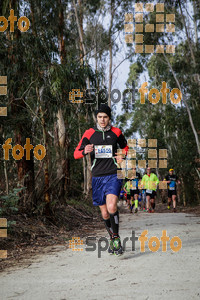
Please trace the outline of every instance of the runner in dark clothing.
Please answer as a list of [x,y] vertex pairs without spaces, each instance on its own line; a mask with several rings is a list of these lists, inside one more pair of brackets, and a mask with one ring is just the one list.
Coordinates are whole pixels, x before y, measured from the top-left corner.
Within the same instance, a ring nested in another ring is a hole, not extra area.
[[168,209],[170,209],[171,201],[172,199],[173,203],[173,211],[176,212],[176,198],[177,194],[176,187],[176,183],[180,184],[180,181],[178,180],[178,176],[177,176],[172,172],[175,170],[171,169],[170,168],[169,173],[165,178],[166,179],[163,179],[167,181],[168,189]]
[[108,251],[110,253],[120,254],[123,252],[119,235],[119,214],[117,208],[117,203],[123,181],[117,177],[117,171],[118,167],[117,163],[121,161],[121,157],[117,153],[118,145],[126,154],[128,150],[127,142],[120,129],[112,126],[110,123],[111,115],[111,108],[102,103],[96,113],[97,117],[97,122],[96,126],[85,131],[74,153],[74,158],[77,159],[81,158],[85,155],[90,154],[92,165],[92,186],[93,204],[100,207],[101,213],[105,223],[106,228],[110,236],[110,245]]
[[139,189],[139,181],[141,180],[141,176],[140,173],[136,172],[136,168],[133,168],[133,171],[135,175],[133,176],[131,180],[132,180],[131,194],[131,210],[133,209],[133,205],[135,205],[135,213],[137,213],[138,209],[138,205]]

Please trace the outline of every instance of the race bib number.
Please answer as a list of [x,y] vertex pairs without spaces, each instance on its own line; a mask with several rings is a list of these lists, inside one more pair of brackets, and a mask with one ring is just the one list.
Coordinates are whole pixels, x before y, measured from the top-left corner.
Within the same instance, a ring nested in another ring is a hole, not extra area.
[[95,148],[95,158],[112,158],[112,145],[96,145]]
[[131,190],[136,190],[137,189],[136,186],[137,185],[131,184]]
[[131,190],[136,190],[137,189],[136,186],[136,182],[134,181],[132,181],[131,188]]
[[146,192],[147,193],[152,194],[152,190],[147,189]]
[[175,190],[175,187],[169,187],[169,190]]

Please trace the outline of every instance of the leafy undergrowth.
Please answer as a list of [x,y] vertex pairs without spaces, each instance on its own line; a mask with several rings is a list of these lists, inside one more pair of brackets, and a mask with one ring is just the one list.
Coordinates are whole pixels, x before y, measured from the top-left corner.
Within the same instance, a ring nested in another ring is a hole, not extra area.
[[7,250],[8,256],[6,259],[0,259],[0,271],[6,270],[5,268],[23,263],[24,259],[32,257],[38,254],[46,253],[45,249],[47,246],[60,245],[67,245],[67,242],[74,236],[83,237],[93,232],[97,229],[103,228],[100,215],[98,209],[88,204],[81,201],[70,200],[66,203],[68,204],[57,207],[53,209],[53,214],[51,217],[39,216],[28,216],[23,213],[11,214],[8,216],[0,216],[2,217],[6,217],[8,222],[8,234],[7,238],[1,238],[0,249],[3,250]]

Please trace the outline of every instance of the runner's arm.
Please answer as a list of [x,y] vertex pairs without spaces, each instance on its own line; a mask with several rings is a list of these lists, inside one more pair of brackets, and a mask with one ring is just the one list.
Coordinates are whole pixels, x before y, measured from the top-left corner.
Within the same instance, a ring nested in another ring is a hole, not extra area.
[[[120,129],[119,128],[117,133],[118,137],[117,142],[120,147],[123,151],[122,154],[126,156],[129,148],[127,144],[127,142],[125,138]],[[118,153],[115,153],[116,156],[113,157],[117,160],[117,163],[121,163],[123,160],[123,156]]]
[[120,129],[119,130],[119,134],[117,142],[119,144],[120,148],[124,150],[125,152],[125,154],[126,156],[129,148],[127,144],[127,141],[122,133]]
[[172,181],[169,181],[168,177],[169,178],[168,174],[164,179],[164,181],[166,181],[168,185],[170,182]]
[[79,143],[74,152],[74,157],[75,159],[79,159],[84,157],[86,155],[84,151],[85,147],[85,146],[90,144],[90,140],[89,142],[87,135],[88,135],[88,130],[86,130],[81,139]]
[[157,186],[159,184],[159,180],[157,176],[155,174],[155,178],[156,180],[155,181]]
[[150,189],[156,190],[159,183],[159,181],[158,177],[154,174],[153,180],[154,181],[150,182]]
[[127,182],[126,182],[123,188],[126,193],[127,193],[127,189],[126,191],[127,186]]
[[156,183],[159,184],[159,180],[157,176],[155,174],[156,178]]
[[142,181],[141,176],[138,182],[138,188],[141,189],[142,189]]

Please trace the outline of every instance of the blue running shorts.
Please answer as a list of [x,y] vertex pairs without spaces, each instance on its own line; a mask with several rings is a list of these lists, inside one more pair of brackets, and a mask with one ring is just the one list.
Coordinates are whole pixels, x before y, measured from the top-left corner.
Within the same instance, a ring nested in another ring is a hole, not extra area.
[[100,206],[106,204],[106,195],[111,194],[115,194],[113,195],[119,196],[121,190],[122,184],[122,179],[118,179],[117,176],[117,174],[112,174],[114,175],[110,175],[98,177],[92,177],[92,189],[93,205],[96,206]]

